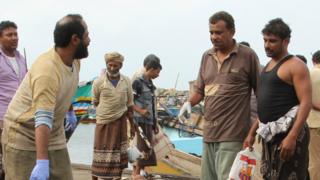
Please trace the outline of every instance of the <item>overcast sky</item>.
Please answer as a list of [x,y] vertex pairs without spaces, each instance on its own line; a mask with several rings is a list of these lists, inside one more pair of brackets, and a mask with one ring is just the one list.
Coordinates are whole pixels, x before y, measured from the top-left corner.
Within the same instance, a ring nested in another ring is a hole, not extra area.
[[319,49],[320,16],[318,13],[320,5],[319,1],[313,0],[303,1],[299,0],[271,0],[267,1],[251,0],[62,0],[1,0],[0,13],[0,20],[10,20],[17,23],[20,40],[18,49],[22,52],[26,49],[28,65],[31,66],[32,62],[42,53],[53,47],[53,31],[55,24],[60,18],[69,13],[80,13],[88,24],[91,41],[89,48],[89,57],[82,60],[82,66],[80,76],[80,81],[89,80],[98,75],[100,71],[105,65],[103,57],[106,52],[117,51],[124,55],[125,59],[121,73],[131,77],[136,70],[142,67],[144,57],[151,53],[160,57],[163,68],[159,78],[154,82],[158,87],[173,88],[178,73],[180,74],[177,85],[177,89],[188,89],[188,81],[195,79],[197,76],[201,58],[203,52],[212,47],[209,37],[208,26],[208,18],[217,11],[225,10],[232,14],[235,20],[236,28],[235,40],[240,41],[248,41],[259,56],[261,64],[265,64],[268,60],[264,52],[261,30],[270,19],[280,17],[289,24],[292,30],[292,36],[289,51],[294,54],[304,54],[309,61],[308,65],[311,67],[311,53]]

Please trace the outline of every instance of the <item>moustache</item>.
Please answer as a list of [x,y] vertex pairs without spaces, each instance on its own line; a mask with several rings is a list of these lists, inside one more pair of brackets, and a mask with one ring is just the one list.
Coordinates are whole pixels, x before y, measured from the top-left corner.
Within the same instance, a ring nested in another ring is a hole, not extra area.
[[212,40],[213,45],[214,44],[217,44],[222,43],[220,41]]
[[268,52],[273,52],[271,49],[267,48],[265,48],[265,51]]

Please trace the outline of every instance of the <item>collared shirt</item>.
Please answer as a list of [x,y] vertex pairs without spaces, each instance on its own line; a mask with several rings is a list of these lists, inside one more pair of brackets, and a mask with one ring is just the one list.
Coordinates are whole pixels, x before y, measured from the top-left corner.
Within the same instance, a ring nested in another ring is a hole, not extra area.
[[148,124],[153,126],[156,121],[157,117],[156,106],[156,100],[155,91],[156,87],[153,84],[151,80],[146,80],[143,75],[140,75],[133,83],[134,104],[140,107],[140,108],[147,109],[149,113],[149,117],[144,117],[140,114],[139,113],[134,111],[134,119],[136,123],[143,123]]
[[27,71],[27,67],[25,58],[17,51],[15,51],[15,57],[17,64],[19,68],[19,72],[17,75],[10,61],[1,48],[0,49],[0,121],[2,121],[5,113],[10,102],[19,86],[23,79]]
[[221,65],[216,57],[214,49],[210,49],[204,53],[202,59],[198,77],[194,87],[195,91],[204,96],[205,112],[205,120],[203,137],[205,142],[238,141],[243,141],[249,129],[250,119],[250,97],[252,89],[256,91],[259,73],[259,64],[258,57],[252,49],[242,45],[236,44],[234,48],[227,58],[226,58]]
[[131,83],[130,79],[124,75],[120,74],[120,79],[115,88],[108,79],[106,74],[103,76],[101,76],[93,82],[92,95],[93,93],[93,102],[97,102],[99,103],[96,109],[96,116],[97,124],[105,124],[109,123],[118,119],[127,111],[129,107],[133,105],[133,99]]
[[[310,70],[310,75],[312,86],[312,101],[315,102],[320,102],[320,65],[316,65],[313,69]],[[311,110],[307,119],[308,126],[311,128],[320,128],[320,111],[314,110],[316,109],[311,109]]]
[[72,98],[76,91],[79,80],[80,63],[79,60],[74,60],[72,67],[66,66],[53,48],[51,50],[43,54],[35,61],[23,80],[10,104],[9,104],[7,113],[5,114],[4,129],[2,137],[3,143],[15,149],[34,151],[36,150],[35,143],[35,122],[34,115],[37,110],[44,110],[52,112],[54,113],[52,129],[50,133],[49,144],[48,150],[57,150],[66,148],[66,143],[63,123],[67,111],[71,103]]

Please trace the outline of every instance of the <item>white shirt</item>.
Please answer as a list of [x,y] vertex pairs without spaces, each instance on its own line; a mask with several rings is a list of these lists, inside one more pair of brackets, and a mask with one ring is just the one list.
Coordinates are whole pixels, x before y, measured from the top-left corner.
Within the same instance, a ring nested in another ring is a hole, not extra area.
[[20,71],[19,66],[15,57],[11,57],[7,56],[7,57],[9,60],[9,61],[11,64],[17,76],[18,74],[19,76]]

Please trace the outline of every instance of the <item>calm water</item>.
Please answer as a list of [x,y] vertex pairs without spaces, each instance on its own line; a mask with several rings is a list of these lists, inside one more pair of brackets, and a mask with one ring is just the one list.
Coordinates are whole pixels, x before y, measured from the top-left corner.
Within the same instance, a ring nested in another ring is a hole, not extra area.
[[95,124],[89,123],[91,124],[79,124],[77,128],[68,143],[68,147],[70,158],[72,163],[91,164],[92,162],[93,148],[93,144],[94,132]]
[[[95,124],[89,123],[91,124],[79,124],[79,125],[74,133],[68,143],[68,148],[71,161],[73,163],[88,164],[89,166],[92,162],[93,148],[93,144]],[[193,153],[201,156],[202,148],[202,137],[187,138],[186,136],[190,136],[185,133],[180,133],[176,130],[171,128],[165,128],[164,131],[168,136],[177,149],[189,153]]]

